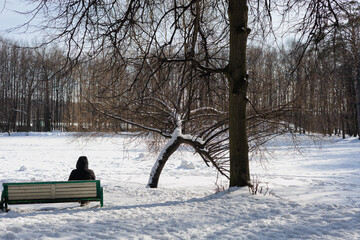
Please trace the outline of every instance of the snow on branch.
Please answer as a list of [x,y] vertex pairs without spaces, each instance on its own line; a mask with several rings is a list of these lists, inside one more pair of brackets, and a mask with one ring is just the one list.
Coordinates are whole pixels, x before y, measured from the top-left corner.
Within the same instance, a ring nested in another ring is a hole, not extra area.
[[210,107],[202,107],[200,108],[195,109],[191,111],[190,110],[190,114],[194,114],[194,115],[200,112],[209,111],[209,112],[213,112],[219,114],[225,114],[225,112],[217,110],[216,108]]

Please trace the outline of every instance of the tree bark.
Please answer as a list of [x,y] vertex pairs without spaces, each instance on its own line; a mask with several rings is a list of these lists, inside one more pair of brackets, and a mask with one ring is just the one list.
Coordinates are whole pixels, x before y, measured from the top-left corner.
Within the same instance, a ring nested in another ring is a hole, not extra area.
[[248,153],[248,148],[246,122],[247,88],[248,87],[246,69],[246,56],[247,38],[250,31],[247,26],[248,16],[247,0],[230,0],[228,10],[230,26],[230,50],[229,63],[226,74],[229,84],[229,130],[230,152],[230,187],[235,186],[245,186],[249,185],[250,175]]

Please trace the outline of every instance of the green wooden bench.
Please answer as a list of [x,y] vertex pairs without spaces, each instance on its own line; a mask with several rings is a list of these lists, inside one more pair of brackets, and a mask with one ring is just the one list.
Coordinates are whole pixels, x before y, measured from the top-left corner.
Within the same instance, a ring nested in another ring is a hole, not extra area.
[[103,189],[100,185],[100,180],[91,180],[87,181],[68,181],[46,182],[34,182],[12,183],[3,183],[3,188],[0,205],[1,210],[9,211],[8,206],[10,204],[28,204],[51,203],[69,202],[90,201],[99,201],[102,208],[103,204]]

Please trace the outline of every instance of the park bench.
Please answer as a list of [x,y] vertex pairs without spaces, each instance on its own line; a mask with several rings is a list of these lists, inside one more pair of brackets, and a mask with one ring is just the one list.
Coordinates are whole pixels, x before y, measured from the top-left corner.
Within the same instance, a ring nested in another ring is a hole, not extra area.
[[51,203],[71,202],[88,201],[99,201],[102,208],[103,204],[103,189],[100,185],[100,180],[91,180],[87,181],[68,181],[46,182],[34,182],[12,183],[3,183],[3,188],[0,205],[1,210],[9,211],[8,206],[10,204],[28,204]]

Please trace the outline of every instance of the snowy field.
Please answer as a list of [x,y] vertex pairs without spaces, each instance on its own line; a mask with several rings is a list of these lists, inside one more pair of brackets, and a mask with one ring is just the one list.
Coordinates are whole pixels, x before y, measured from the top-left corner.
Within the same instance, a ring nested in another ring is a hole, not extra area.
[[97,138],[91,141],[83,139],[77,140],[70,134],[56,133],[30,133],[29,137],[22,133],[17,133],[10,136],[0,133],[0,183],[9,182],[44,181],[62,181],[67,179],[79,156],[86,155],[89,160],[89,168],[93,169],[104,188],[104,207],[100,208],[98,202],[92,202],[89,206],[80,208],[78,203],[39,204],[35,205],[10,205],[11,212],[0,212],[0,239],[167,239],[360,239],[360,141],[354,138],[342,139],[328,139],[320,145],[301,137],[298,143],[302,153],[292,150],[289,139],[283,138],[271,142],[268,147],[267,160],[252,159],[251,164],[251,173],[264,189],[262,194],[250,195],[248,188],[233,188],[215,194],[216,185],[226,187],[227,182],[217,178],[215,170],[206,166],[199,157],[185,149],[172,156],[166,165],[161,176],[158,189],[149,189],[145,187],[156,156],[150,154],[145,144],[140,141],[129,141],[129,137],[122,136]]

